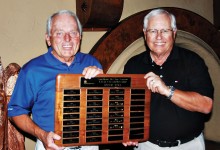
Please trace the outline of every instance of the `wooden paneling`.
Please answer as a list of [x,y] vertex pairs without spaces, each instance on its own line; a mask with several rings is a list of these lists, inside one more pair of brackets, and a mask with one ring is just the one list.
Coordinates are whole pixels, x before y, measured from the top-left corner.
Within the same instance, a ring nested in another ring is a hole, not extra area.
[[[151,11],[151,9],[145,10],[137,13],[121,21],[119,25],[112,30],[106,33],[94,46],[91,50],[90,53],[98,59],[101,63],[105,72],[107,72],[110,67],[117,57],[132,43],[139,38],[143,36],[143,20],[145,15]],[[220,32],[207,20],[201,16],[191,11],[184,9],[172,7],[163,7],[167,10],[172,13],[176,16],[177,25],[178,29],[194,34],[205,42],[208,43],[218,56],[220,59]]]

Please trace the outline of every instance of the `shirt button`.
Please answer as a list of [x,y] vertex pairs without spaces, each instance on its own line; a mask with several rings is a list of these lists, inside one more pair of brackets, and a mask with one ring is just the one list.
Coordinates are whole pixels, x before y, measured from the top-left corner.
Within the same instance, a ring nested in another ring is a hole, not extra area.
[[161,69],[163,69],[162,65],[160,68]]
[[163,75],[160,75],[160,78],[163,78]]

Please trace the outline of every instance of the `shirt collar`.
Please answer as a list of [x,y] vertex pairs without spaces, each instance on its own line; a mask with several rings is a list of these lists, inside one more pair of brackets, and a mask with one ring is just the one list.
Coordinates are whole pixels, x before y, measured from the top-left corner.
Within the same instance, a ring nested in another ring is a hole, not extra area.
[[[56,58],[55,58],[53,54],[51,53],[52,49],[50,46],[48,49],[48,51],[45,56],[47,61],[49,61],[47,62],[54,66],[59,65],[61,65],[66,64],[60,61]],[[81,63],[80,58],[80,54],[79,53],[81,52],[77,52],[73,61],[71,65],[75,63]]]
[[[166,61],[175,60],[173,59],[178,59],[179,55],[179,47],[178,47],[175,45],[174,45],[172,50],[171,51],[171,52]],[[144,63],[149,64],[153,63],[152,62],[152,58],[150,56],[150,51],[148,47],[147,50],[146,50],[144,55],[145,59],[143,59]]]

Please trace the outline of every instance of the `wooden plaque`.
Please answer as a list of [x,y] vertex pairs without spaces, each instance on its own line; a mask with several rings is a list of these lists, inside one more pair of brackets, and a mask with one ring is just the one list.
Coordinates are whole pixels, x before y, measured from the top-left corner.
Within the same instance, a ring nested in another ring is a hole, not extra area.
[[116,143],[120,143],[132,140],[133,141],[144,141],[148,140],[149,136],[150,101],[150,91],[147,89],[146,82],[144,75],[120,74],[103,74],[91,79],[85,79],[83,75],[79,74],[58,74],[56,81],[56,92],[55,115],[55,132],[63,138],[55,143],[58,145],[63,146],[92,145]]

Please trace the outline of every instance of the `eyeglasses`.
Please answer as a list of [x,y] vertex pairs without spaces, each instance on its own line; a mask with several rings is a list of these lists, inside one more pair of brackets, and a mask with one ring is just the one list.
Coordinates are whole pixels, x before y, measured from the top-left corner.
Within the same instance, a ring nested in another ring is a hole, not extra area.
[[80,35],[78,31],[74,31],[68,32],[67,33],[63,31],[55,31],[53,34],[54,36],[60,38],[65,38],[63,37],[67,35],[67,34],[72,38],[78,38]]
[[159,32],[162,36],[164,36],[170,35],[170,33],[173,32],[173,29],[163,29],[159,30],[155,29],[150,29],[146,30],[147,33],[152,36],[157,36]]

